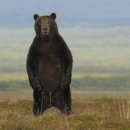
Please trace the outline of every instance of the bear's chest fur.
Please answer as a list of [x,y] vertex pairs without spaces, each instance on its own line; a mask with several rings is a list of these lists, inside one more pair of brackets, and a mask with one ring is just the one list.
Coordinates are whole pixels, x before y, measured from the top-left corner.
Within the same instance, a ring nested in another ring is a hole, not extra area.
[[41,57],[46,56],[52,54],[50,55],[55,55],[56,56],[60,55],[59,52],[60,54],[58,46],[56,43],[50,42],[42,42],[44,43],[39,43],[39,46],[38,44],[36,48],[35,46],[35,53],[36,55]]
[[43,82],[45,86],[45,89],[48,91],[50,91],[57,88],[58,87],[59,87],[61,76],[62,71],[61,70],[61,57],[59,52],[58,47],[55,43],[49,42],[47,43],[43,42],[45,43],[40,43],[39,47],[38,45],[36,49],[36,53],[38,60],[38,75],[41,82],[41,83]]

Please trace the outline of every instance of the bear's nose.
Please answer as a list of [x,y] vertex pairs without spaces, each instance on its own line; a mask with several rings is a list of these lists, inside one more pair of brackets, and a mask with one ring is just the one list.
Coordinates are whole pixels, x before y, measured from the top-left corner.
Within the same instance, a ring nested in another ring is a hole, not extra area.
[[47,35],[48,35],[49,32],[49,28],[47,27],[43,27],[42,30],[42,34]]
[[48,30],[47,26],[46,28],[45,26],[43,29],[43,32],[47,32]]

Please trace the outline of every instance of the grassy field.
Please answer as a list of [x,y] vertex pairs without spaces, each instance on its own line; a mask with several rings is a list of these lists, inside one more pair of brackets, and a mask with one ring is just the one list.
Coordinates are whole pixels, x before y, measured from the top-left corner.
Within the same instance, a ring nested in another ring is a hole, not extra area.
[[31,93],[26,93],[25,98],[22,97],[18,99],[10,98],[9,100],[5,99],[4,100],[0,99],[0,130],[130,130],[130,100],[129,93],[113,93],[105,92],[107,93],[90,92],[86,93],[78,92],[77,93],[73,93],[73,97],[72,114],[69,116],[64,116],[64,115],[60,113],[60,111],[54,108],[48,109],[42,116],[38,117],[33,116],[32,111],[32,102],[31,97],[30,95],[27,99],[28,94],[31,95]]

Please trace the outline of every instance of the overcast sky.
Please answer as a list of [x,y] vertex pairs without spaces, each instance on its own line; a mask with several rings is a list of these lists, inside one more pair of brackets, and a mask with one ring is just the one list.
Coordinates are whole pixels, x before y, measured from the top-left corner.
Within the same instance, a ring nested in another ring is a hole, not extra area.
[[17,26],[15,27],[32,26],[33,22],[32,16],[34,13],[38,13],[42,15],[46,14],[50,14],[52,12],[56,12],[57,14],[57,19],[58,23],[64,26],[68,25],[70,26],[74,25],[76,26],[93,25],[91,26],[100,25],[130,25],[130,0],[36,0],[8,0],[0,0],[0,27],[12,27]]

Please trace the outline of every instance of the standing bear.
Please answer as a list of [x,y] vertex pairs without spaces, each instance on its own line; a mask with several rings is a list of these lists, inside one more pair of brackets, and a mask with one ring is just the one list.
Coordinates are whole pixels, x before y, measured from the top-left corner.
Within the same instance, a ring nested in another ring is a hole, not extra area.
[[33,19],[34,17],[35,23],[34,27],[35,29],[36,35],[30,47],[27,58],[27,72],[30,84],[33,89],[33,95],[34,99],[33,110],[34,115],[40,115],[47,109],[51,107],[55,107],[59,109],[63,113],[67,115],[71,113],[71,94],[70,87],[72,71],[72,66],[73,60],[72,55],[67,45],[61,36],[58,31],[58,29],[55,19],[56,21],[56,15],[57,14],[53,13],[51,15],[39,16],[38,14],[34,14]]

